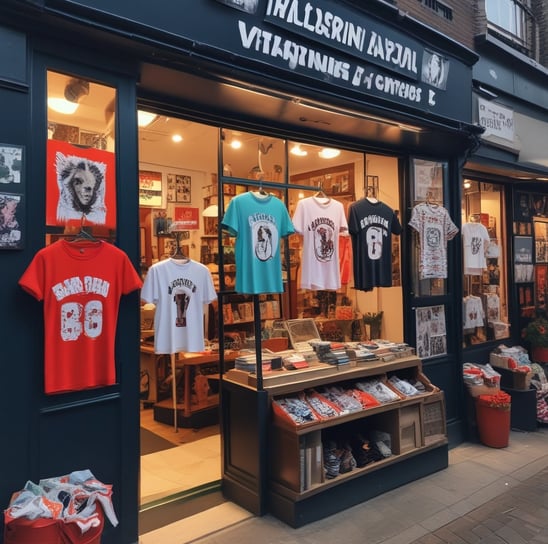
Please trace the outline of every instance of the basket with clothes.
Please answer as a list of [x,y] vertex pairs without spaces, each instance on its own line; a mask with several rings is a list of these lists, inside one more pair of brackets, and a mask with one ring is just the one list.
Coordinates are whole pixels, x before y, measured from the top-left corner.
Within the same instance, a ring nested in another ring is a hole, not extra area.
[[118,522],[111,500],[112,487],[97,480],[89,470],[80,470],[61,477],[57,477],[41,480],[38,484],[28,481],[22,490],[13,494],[9,505],[4,514],[4,544],[99,544],[104,526],[104,518],[107,517],[114,527]]

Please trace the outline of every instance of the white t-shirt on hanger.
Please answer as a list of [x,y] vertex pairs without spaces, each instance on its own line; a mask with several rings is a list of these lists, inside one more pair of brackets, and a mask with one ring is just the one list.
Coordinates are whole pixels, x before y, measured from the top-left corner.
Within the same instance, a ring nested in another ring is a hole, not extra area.
[[182,261],[170,258],[155,264],[148,270],[141,292],[141,298],[147,302],[155,304],[156,308],[154,320],[154,341],[155,353],[166,354],[172,354],[180,352],[198,352],[204,350],[204,305],[214,301],[217,297],[209,269],[203,264],[189,259]]
[[312,196],[298,201],[292,220],[296,232],[303,236],[303,245],[301,265],[300,287],[304,289],[321,290],[338,290],[341,286],[340,266],[339,257],[339,235],[349,232],[343,204],[335,199]]
[[490,242],[490,239],[487,228],[482,224],[477,222],[470,222],[462,225],[463,252],[464,264],[464,275],[481,275],[487,265],[486,260],[486,252]]

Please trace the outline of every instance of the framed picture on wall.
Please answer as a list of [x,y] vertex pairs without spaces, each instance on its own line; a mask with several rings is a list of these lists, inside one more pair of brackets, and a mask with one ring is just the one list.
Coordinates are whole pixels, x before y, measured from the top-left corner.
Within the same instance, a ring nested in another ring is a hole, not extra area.
[[94,148],[83,148],[65,141],[50,139],[47,142],[46,197],[46,226],[73,226],[87,224],[99,225],[112,229],[116,229],[116,184],[115,153]]
[[536,218],[534,220],[534,227],[533,231],[534,235],[535,251],[535,262],[538,264],[543,264],[548,263],[548,220],[544,220]]
[[175,180],[175,201],[178,203],[191,203],[191,197],[192,179],[190,175],[171,174]]
[[426,201],[433,202],[443,205],[443,186],[444,174],[446,167],[445,163],[417,159],[413,159],[414,195],[414,199],[415,203]]
[[23,170],[23,147],[9,144],[0,144],[0,186],[6,185],[15,186],[20,186],[22,182]]
[[535,305],[538,310],[546,310],[546,300],[548,288],[547,279],[548,281],[548,265],[535,265]]
[[0,192],[0,249],[23,249],[23,243],[24,221],[23,218],[23,195],[19,194]]
[[533,213],[532,210],[532,205],[530,195],[529,193],[516,191],[514,197],[514,207],[513,211],[514,221],[519,222],[531,222]]
[[165,206],[163,195],[162,176],[161,172],[146,170],[139,170],[139,206],[147,207],[160,208],[166,207]]
[[514,263],[533,263],[533,238],[526,236],[514,236]]

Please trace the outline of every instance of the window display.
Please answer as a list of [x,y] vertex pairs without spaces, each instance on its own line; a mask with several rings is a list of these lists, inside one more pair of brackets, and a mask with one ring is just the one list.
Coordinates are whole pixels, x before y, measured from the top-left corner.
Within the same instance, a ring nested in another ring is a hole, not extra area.
[[[464,183],[462,210],[463,288],[463,318],[464,346],[469,346],[492,340],[498,340],[509,336],[507,278],[509,272],[505,255],[505,233],[502,227],[505,223],[504,210],[504,194],[502,186],[466,179]],[[522,236],[515,239],[514,269],[516,282],[528,282],[532,271],[532,237]],[[527,217],[529,208],[520,197],[518,201],[520,219]]]

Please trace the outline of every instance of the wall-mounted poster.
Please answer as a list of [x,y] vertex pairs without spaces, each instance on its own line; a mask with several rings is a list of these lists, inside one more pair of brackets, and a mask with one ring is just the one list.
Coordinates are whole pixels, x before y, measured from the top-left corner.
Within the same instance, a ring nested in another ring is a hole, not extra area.
[[548,197],[543,194],[533,194],[531,198],[532,208],[532,214],[536,217],[546,217],[548,214]]
[[443,190],[444,168],[444,163],[429,161],[418,159],[413,159],[414,188],[414,199],[415,203],[426,201],[434,202],[438,204],[443,204]]
[[174,209],[174,221],[180,224],[182,230],[195,230],[199,229],[199,208],[189,207],[180,207],[176,206]]
[[537,265],[535,268],[535,305],[537,309],[542,311],[546,310],[546,299],[548,295],[548,265]]
[[80,148],[64,141],[48,140],[47,147],[47,183],[46,206],[46,224],[52,226],[88,223],[104,226],[113,230],[116,226],[115,153],[93,148]]
[[531,201],[529,193],[521,192],[516,192],[514,196],[514,221],[519,222],[531,222],[533,214]]
[[5,193],[0,192],[0,249],[23,249],[23,231],[22,208],[22,203],[23,195],[19,194]]
[[416,308],[416,337],[417,355],[421,358],[431,357],[447,353],[446,326],[444,308],[443,304],[435,306]]
[[534,222],[534,226],[533,233],[534,231],[535,251],[535,262],[538,264],[543,264],[548,263],[548,221],[535,218]]
[[192,179],[190,175],[170,173],[167,173],[167,202],[187,203],[191,203],[191,183]]
[[23,158],[23,147],[19,146],[4,144],[0,144],[0,185],[8,184],[11,185],[20,185],[22,180]]
[[533,241],[532,237],[522,236],[514,236],[514,263],[533,263]]
[[161,172],[145,170],[139,170],[139,205],[143,207],[163,208],[165,206],[163,200],[162,174]]

